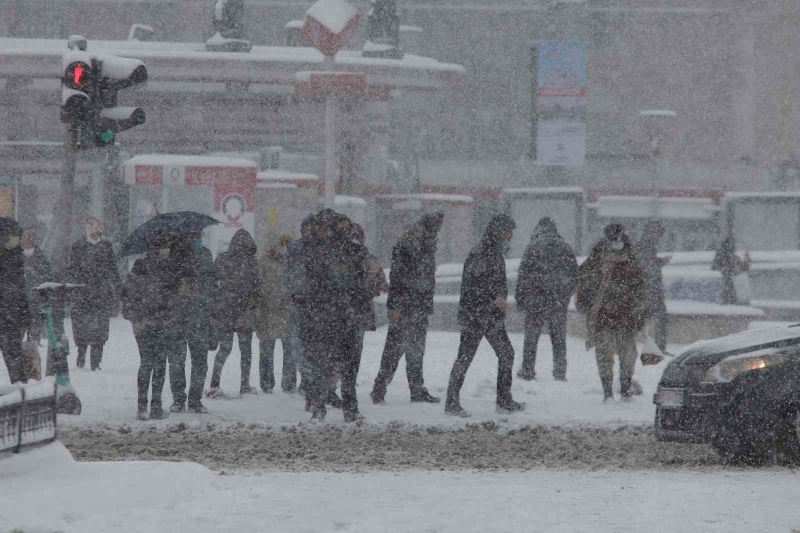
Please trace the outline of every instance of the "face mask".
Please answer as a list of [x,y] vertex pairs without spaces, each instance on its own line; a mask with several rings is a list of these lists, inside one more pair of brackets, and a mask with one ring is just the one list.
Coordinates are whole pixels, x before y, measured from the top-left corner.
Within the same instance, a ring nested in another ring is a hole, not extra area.
[[500,248],[502,253],[505,254],[510,250],[511,245],[510,240],[506,239],[504,239],[500,241]]
[[86,239],[89,244],[94,245],[98,244],[101,240],[100,238],[91,238],[87,237],[87,239]]
[[191,245],[192,243],[192,249],[197,250],[203,247],[203,240],[201,239],[193,239]]
[[168,248],[160,248],[159,251],[159,255],[161,258],[165,258],[169,257],[170,253],[170,248],[166,247]]
[[35,248],[29,248],[27,249],[23,249],[23,254],[28,257],[32,256],[35,250],[33,249]]
[[9,236],[4,246],[7,250],[11,250],[15,248],[19,245],[19,240],[20,240],[19,236]]
[[610,244],[610,248],[614,251],[622,251],[624,247],[624,242],[622,241],[612,241]]

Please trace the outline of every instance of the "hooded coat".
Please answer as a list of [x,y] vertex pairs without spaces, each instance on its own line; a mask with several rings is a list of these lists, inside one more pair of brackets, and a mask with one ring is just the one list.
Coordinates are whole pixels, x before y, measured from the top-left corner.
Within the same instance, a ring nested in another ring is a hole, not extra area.
[[101,241],[96,244],[89,243],[85,238],[81,238],[71,249],[67,274],[69,282],[84,285],[72,290],[69,297],[72,307],[73,330],[77,346],[106,342],[108,338],[108,322],[115,310],[121,289],[121,284],[111,243],[107,241]]
[[280,236],[271,232],[267,237],[262,251],[258,259],[258,275],[262,296],[259,301],[255,316],[255,329],[260,340],[271,339],[285,339],[289,333],[289,302],[285,284],[286,278],[286,259],[279,250]]
[[6,249],[3,245],[9,235],[21,235],[21,229],[14,219],[0,218],[0,331],[17,331],[21,333],[25,326],[31,323],[31,316],[25,289],[24,263],[22,249],[18,246],[10,250]]
[[166,258],[159,257],[157,250],[151,250],[142,258],[136,260],[128,276],[122,291],[122,308],[123,316],[134,324],[138,324],[176,330],[180,325],[178,312],[180,303],[178,294],[179,278],[175,259],[170,257]]
[[393,247],[392,252],[387,308],[406,314],[411,312],[427,316],[433,313],[434,306],[435,274],[435,256],[437,244],[437,232],[426,231],[426,226],[437,222],[441,225],[441,213],[426,214],[402,236]]
[[261,296],[260,280],[258,275],[256,258],[257,248],[254,240],[246,230],[240,229],[234,235],[230,242],[228,250],[220,254],[215,261],[216,276],[219,284],[216,300],[216,319],[220,331],[253,330],[253,317]]
[[528,313],[545,312],[555,306],[566,306],[576,287],[577,263],[573,250],[558,233],[554,223],[550,222],[538,224],[523,255],[518,274],[518,279],[515,295],[518,307]]
[[497,215],[490,222],[480,242],[468,255],[463,268],[458,316],[459,326],[466,327],[478,323],[489,324],[504,320],[505,314],[494,303],[497,298],[507,299],[508,295],[507,279],[502,246],[503,235],[509,231],[513,231],[515,225],[512,219],[505,215]]
[[600,331],[611,329],[623,329],[636,332],[643,326],[648,314],[648,308],[645,290],[645,279],[633,246],[627,236],[623,235],[624,248],[618,252],[609,249],[609,239],[603,239],[594,246],[590,255],[578,269],[577,298],[577,308],[589,318],[590,332],[594,336]]

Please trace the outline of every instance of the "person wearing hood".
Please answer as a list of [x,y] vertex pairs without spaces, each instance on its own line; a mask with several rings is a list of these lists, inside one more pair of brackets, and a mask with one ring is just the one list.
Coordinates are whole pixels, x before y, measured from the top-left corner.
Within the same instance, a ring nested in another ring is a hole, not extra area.
[[491,220],[480,242],[469,254],[463,268],[458,318],[461,331],[458,354],[451,371],[447,391],[445,411],[449,415],[465,417],[470,415],[460,404],[460,391],[468,369],[476,353],[481,340],[485,337],[498,357],[497,388],[496,405],[499,412],[509,413],[524,410],[524,404],[514,401],[511,394],[514,352],[505,327],[508,293],[504,254],[510,249],[510,243],[516,224],[508,215],[496,215]]
[[664,228],[662,223],[656,220],[651,220],[645,225],[639,245],[637,250],[641,267],[646,280],[646,298],[648,302],[649,314],[648,318],[652,320],[654,331],[653,339],[658,347],[665,353],[667,348],[667,339],[668,317],[665,301],[664,288],[662,269],[670,260],[671,256],[659,257],[658,252],[658,244],[664,234]]
[[[40,307],[44,302],[39,292],[33,289],[45,282],[52,282],[56,281],[51,264],[42,250],[37,244],[37,230],[33,227],[26,227],[23,231],[20,242],[24,258],[24,265],[26,289],[32,320],[32,325],[29,332],[30,338],[38,344],[41,340],[44,325]],[[63,335],[64,307],[64,297],[57,297],[53,303],[54,323],[57,336]]]
[[103,225],[97,217],[90,217],[85,221],[83,237],[72,246],[67,271],[68,282],[83,285],[71,291],[70,295],[73,336],[78,351],[76,363],[79,368],[83,368],[88,351],[91,371],[100,370],[104,346],[108,339],[110,318],[116,309],[121,287],[121,283],[111,242],[103,239]]
[[719,271],[722,276],[722,300],[724,304],[735,305],[742,303],[735,287],[734,280],[735,275],[750,271],[751,261],[749,252],[745,253],[744,260],[740,259],[736,253],[736,245],[734,237],[732,233],[728,233],[727,237],[724,239],[716,253],[712,263],[712,270]]
[[281,343],[282,356],[281,389],[288,394],[295,391],[298,370],[295,349],[297,344],[290,337],[289,325],[290,315],[289,303],[286,291],[284,274],[286,267],[288,248],[292,238],[287,234],[268,230],[262,250],[258,260],[258,273],[262,296],[257,307],[255,318],[255,324],[260,346],[260,386],[264,392],[271,393],[275,385],[274,366],[274,354],[277,341]]
[[632,381],[637,354],[636,334],[644,325],[648,312],[645,279],[635,250],[622,225],[610,224],[604,230],[604,238],[593,246],[591,254],[578,269],[577,307],[587,318],[587,333],[590,344],[595,346],[597,364],[605,401],[613,400],[613,367],[615,353],[619,359],[620,375],[620,392],[623,400],[629,400],[633,394]]
[[566,355],[566,333],[567,313],[569,301],[575,290],[577,271],[577,261],[572,249],[559,234],[555,223],[548,217],[543,217],[538,223],[523,256],[519,270],[515,296],[518,307],[525,312],[525,336],[523,348],[523,362],[517,376],[529,381],[535,378],[535,364],[538,342],[545,324],[547,325],[553,352],[553,376],[556,380],[565,381],[567,364]]
[[[179,281],[178,286],[178,297],[179,303],[177,307],[181,328],[181,348],[168,358],[170,385],[173,396],[173,403],[169,410],[176,413],[186,411],[201,414],[209,412],[202,402],[203,393],[208,367],[208,351],[216,349],[218,342],[217,334],[213,317],[217,299],[218,282],[211,252],[203,244],[202,233],[198,232],[179,239],[171,247],[170,256],[174,258],[174,264]],[[187,346],[191,361],[191,368],[188,395],[186,388],[186,372]]]
[[124,318],[131,321],[134,335],[140,355],[140,364],[137,376],[138,399],[137,404],[137,418],[145,421],[148,417],[148,393],[152,387],[149,403],[149,418],[156,420],[165,418],[166,413],[162,406],[162,393],[167,371],[167,363],[186,351],[180,315],[179,278],[179,266],[172,252],[172,239],[165,234],[160,234],[153,239],[145,256],[136,260],[122,289],[122,310]]
[[250,377],[252,354],[252,341],[255,313],[261,299],[261,288],[257,268],[256,256],[257,248],[254,239],[245,229],[239,229],[232,238],[227,251],[220,254],[216,259],[214,264],[218,285],[214,308],[216,324],[215,328],[218,333],[219,347],[215,358],[210,385],[207,397],[214,398],[223,396],[220,386],[221,374],[225,362],[232,350],[234,333],[237,337],[241,356],[240,363],[241,376],[239,389],[240,395],[256,393],[250,385]]
[[389,289],[387,302],[389,325],[379,371],[374,383],[371,397],[374,403],[383,404],[387,387],[392,380],[400,360],[405,354],[406,360],[406,373],[412,402],[438,403],[440,399],[431,395],[425,387],[423,376],[423,361],[429,317],[434,311],[433,301],[435,284],[435,256],[437,244],[437,237],[443,223],[443,212],[426,214],[399,239],[392,249]]
[[22,250],[19,245],[22,229],[14,219],[0,217],[0,347],[11,383],[27,382],[23,365],[22,342],[24,332],[31,328],[32,319],[25,289],[24,263]]

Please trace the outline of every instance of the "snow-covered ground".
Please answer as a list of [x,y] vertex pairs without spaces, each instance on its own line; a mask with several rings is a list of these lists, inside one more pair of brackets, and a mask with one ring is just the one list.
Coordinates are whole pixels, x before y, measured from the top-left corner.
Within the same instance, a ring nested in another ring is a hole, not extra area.
[[[483,342],[468,373],[461,397],[462,405],[474,415],[469,419],[455,419],[444,414],[442,405],[410,404],[403,360],[388,391],[386,405],[374,406],[368,395],[378,370],[387,328],[367,333],[358,383],[359,404],[368,423],[383,424],[394,422],[412,425],[456,426],[490,420],[509,427],[528,425],[595,426],[652,425],[654,413],[652,397],[664,365],[643,367],[637,362],[636,377],[644,387],[644,394],[630,402],[604,404],[593,351],[587,352],[583,339],[568,338],[568,382],[557,382],[552,377],[552,358],[549,336],[541,337],[537,362],[537,381],[529,382],[514,378],[512,390],[515,399],[528,403],[525,413],[502,415],[495,413],[495,397],[497,360],[487,342]],[[136,375],[139,357],[129,321],[114,318],[111,325],[111,337],[106,347],[101,372],[74,369],[75,353],[70,354],[71,377],[83,403],[83,413],[78,416],[58,416],[59,427],[104,425],[166,428],[182,422],[190,427],[203,427],[208,423],[222,426],[240,423],[275,426],[292,425],[310,420],[301,395],[282,393],[278,387],[272,395],[261,394],[225,400],[203,400],[212,413],[206,415],[174,414],[162,421],[136,422]],[[451,332],[431,332],[428,337],[425,364],[426,385],[434,395],[444,396],[450,370],[457,353],[459,335]],[[222,387],[227,393],[238,396],[239,376],[239,350],[234,342],[234,350],[227,360],[222,377]],[[515,349],[515,373],[521,364],[523,335],[511,334],[511,339]],[[330,409],[327,420],[332,423],[342,424],[341,412]],[[258,386],[258,364],[255,356],[250,383]],[[172,398],[168,378],[162,398],[166,407]],[[276,355],[276,377],[279,381],[281,355]],[[0,373],[0,383],[8,383],[4,367]],[[209,354],[209,367],[213,362],[213,354]]]
[[375,472],[367,474],[307,473],[267,473],[251,475],[216,475],[198,464],[161,462],[76,463],[59,442],[0,462],[0,531],[49,532],[161,532],[184,531],[218,533],[250,531],[309,532],[339,531],[358,532],[481,532],[546,531],[639,532],[643,531],[698,532],[789,532],[800,526],[796,503],[800,493],[800,474],[784,470],[739,470],[699,472],[638,471],[634,472],[534,470],[526,472],[502,473],[408,471],[400,473]]

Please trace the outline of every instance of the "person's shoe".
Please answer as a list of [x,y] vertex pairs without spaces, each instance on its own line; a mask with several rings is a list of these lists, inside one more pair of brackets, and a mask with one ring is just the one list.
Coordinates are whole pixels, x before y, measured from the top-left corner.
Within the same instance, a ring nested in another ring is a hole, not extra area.
[[83,369],[85,366],[85,358],[78,357],[76,361],[76,365],[78,369],[79,368]]
[[188,406],[188,412],[190,412],[198,414],[205,414],[209,413],[209,410],[201,403],[196,403],[198,404],[193,404]]
[[255,395],[257,394],[257,390],[249,385],[242,385],[240,388],[240,395],[251,394],[251,395]]
[[411,402],[432,403],[440,403],[441,399],[437,397],[431,395],[425,388],[420,391],[412,394],[410,400]]
[[566,377],[562,375],[554,375],[554,378],[556,381],[565,382],[567,381]]
[[603,403],[613,402],[614,401],[614,397],[613,392],[604,392]]
[[173,413],[180,413],[185,411],[185,404],[182,402],[175,402],[170,406],[169,411]]
[[295,387],[283,387],[282,385],[282,390],[284,393],[291,394],[295,393],[296,391]]
[[273,392],[273,387],[266,387],[262,386],[261,389],[263,393],[268,394],[272,394]]
[[137,411],[136,419],[142,421],[144,421],[148,419],[148,418],[146,410],[141,409]]
[[462,418],[467,418],[472,415],[467,411],[459,404],[447,404],[445,407],[445,412],[447,415],[454,416]]
[[332,391],[328,397],[325,401],[325,404],[330,406],[336,409],[342,409],[343,402],[342,402],[341,398],[337,395],[335,391]]
[[373,404],[380,405],[384,405],[385,403],[385,395],[373,390],[374,391],[370,392],[370,397],[373,403]]
[[641,385],[637,380],[633,379],[631,380],[630,389],[630,393],[633,395],[643,395],[643,389]]
[[151,406],[150,411],[150,419],[158,420],[166,418],[166,414],[163,409],[159,406]]
[[312,414],[311,421],[313,423],[323,423],[325,419],[326,413],[326,411],[323,407],[322,409],[318,409],[314,410]]
[[347,423],[355,423],[366,420],[365,418],[360,412],[356,410],[357,411],[348,411],[344,412],[344,421]]
[[312,411],[312,407],[310,398],[307,396],[306,395],[305,404],[305,410],[306,412],[310,412]]
[[531,370],[524,369],[520,369],[517,373],[517,377],[526,381],[531,381],[535,380],[536,375],[535,371]]
[[102,370],[100,366],[98,365],[91,368],[91,371],[98,371]]
[[222,399],[226,398],[225,393],[218,387],[211,387],[206,393],[206,397],[210,399]]
[[526,407],[524,403],[514,401],[513,399],[510,399],[497,403],[496,408],[497,413],[505,414],[523,411]]

